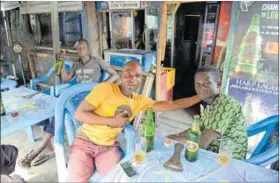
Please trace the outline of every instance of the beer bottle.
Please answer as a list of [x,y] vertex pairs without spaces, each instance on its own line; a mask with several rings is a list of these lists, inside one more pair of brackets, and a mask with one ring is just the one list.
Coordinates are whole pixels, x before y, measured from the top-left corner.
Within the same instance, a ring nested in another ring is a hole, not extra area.
[[4,116],[6,114],[5,110],[2,99],[2,96],[0,96],[0,100],[1,110],[1,116]]
[[143,129],[143,136],[146,140],[146,152],[149,152],[153,150],[154,148],[154,142],[155,126],[154,117],[152,109],[153,108],[149,108],[147,112],[147,117],[145,121],[144,120]]
[[193,162],[197,160],[198,156],[199,144],[200,142],[201,132],[199,128],[199,115],[195,115],[194,118],[191,128],[187,130],[187,141],[185,155],[186,160]]
[[55,69],[56,75],[59,76],[61,75],[61,71],[63,66],[64,66],[64,60],[62,56],[62,53],[58,53],[56,58]]
[[258,62],[260,58],[261,45],[260,26],[260,15],[255,14],[252,18],[250,25],[245,35],[242,40],[240,47],[240,50],[238,56],[238,63],[234,70],[237,73],[244,73],[249,74],[253,76],[257,73],[257,68]]

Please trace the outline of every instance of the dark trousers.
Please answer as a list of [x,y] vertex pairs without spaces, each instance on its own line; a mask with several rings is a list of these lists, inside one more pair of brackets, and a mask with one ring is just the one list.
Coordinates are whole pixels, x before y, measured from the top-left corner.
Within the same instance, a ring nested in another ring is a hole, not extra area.
[[54,121],[55,121],[54,117],[47,119],[37,124],[37,125],[42,126],[44,127],[44,131],[52,135],[53,137],[54,135]]

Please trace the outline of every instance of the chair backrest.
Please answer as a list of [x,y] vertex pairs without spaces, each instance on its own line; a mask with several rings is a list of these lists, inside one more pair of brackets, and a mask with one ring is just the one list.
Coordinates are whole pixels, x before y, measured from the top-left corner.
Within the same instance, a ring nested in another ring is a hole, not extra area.
[[103,70],[101,72],[101,77],[100,81],[102,82],[106,80],[110,77],[110,74],[107,72]]
[[[72,62],[74,61],[65,60],[65,69],[68,73],[70,71],[74,63]],[[49,77],[53,76],[52,75],[55,71],[55,66],[53,65],[49,71],[45,74],[45,77],[49,78]]]
[[263,137],[252,154],[251,157],[251,158],[260,154],[272,148],[277,146],[279,142],[279,115],[274,115],[252,125],[247,129],[247,133],[249,137],[260,133],[262,132],[266,132],[265,133]]
[[74,114],[76,110],[79,105],[89,93],[98,83],[81,83],[72,86],[66,89],[63,93],[58,99],[55,112],[55,122],[56,120],[55,127],[55,138],[61,139],[65,140],[63,138],[58,137],[66,132],[68,139],[69,144],[72,144],[73,141],[76,133],[76,129],[82,124],[74,118]]

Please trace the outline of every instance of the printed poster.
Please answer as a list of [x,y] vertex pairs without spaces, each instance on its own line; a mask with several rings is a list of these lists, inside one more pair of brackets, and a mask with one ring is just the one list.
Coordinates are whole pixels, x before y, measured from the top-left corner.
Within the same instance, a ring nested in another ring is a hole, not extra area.
[[[279,107],[278,102],[279,89],[278,84],[279,56],[279,23],[279,9],[278,2],[268,1],[259,2],[253,1],[244,1],[242,2],[234,2],[234,8],[238,7],[237,21],[233,27],[233,39],[229,39],[232,41],[232,48],[227,49],[227,54],[231,54],[229,62],[229,71],[228,94],[238,100],[242,106],[247,122],[247,127],[266,118],[273,115],[277,115]],[[259,142],[263,135],[261,134],[249,138],[249,145],[248,150],[250,154]],[[277,139],[270,142],[272,144],[277,144],[279,140],[277,140],[278,133],[278,129],[275,129],[271,139]]]
[[248,126],[267,117],[278,113],[278,92],[278,71],[279,67],[278,52],[278,37],[279,27],[278,22],[279,16],[278,2],[251,2],[250,3],[246,2],[239,2],[239,15],[236,24],[231,55],[230,66],[230,73],[228,89],[228,93],[240,102],[243,107],[243,112],[247,118]]

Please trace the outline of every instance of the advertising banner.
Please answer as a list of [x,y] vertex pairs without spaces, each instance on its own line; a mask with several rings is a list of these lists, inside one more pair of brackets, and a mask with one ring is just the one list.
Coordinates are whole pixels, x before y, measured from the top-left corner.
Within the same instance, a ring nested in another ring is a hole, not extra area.
[[[268,1],[257,2],[255,1],[245,1],[241,2],[234,2],[232,10],[231,29],[229,34],[226,54],[226,58],[223,76],[223,81],[228,84],[223,83],[223,87],[227,88],[227,93],[239,101],[243,108],[244,114],[247,120],[247,127],[270,116],[278,114],[279,104],[278,106],[279,88],[278,83],[279,79],[278,75],[279,65],[279,34],[278,36],[279,28],[279,9],[278,2]],[[249,153],[252,152],[263,136],[260,134],[249,138]],[[276,136],[270,144],[277,144],[278,129],[275,129],[272,136]]]
[[241,103],[249,125],[274,114],[278,114],[278,71],[279,67],[278,52],[278,33],[279,29],[278,22],[279,17],[278,6],[278,2],[253,2],[249,3],[241,2],[237,2],[239,5],[239,15],[237,19],[231,53],[229,76],[228,94],[231,95]]

